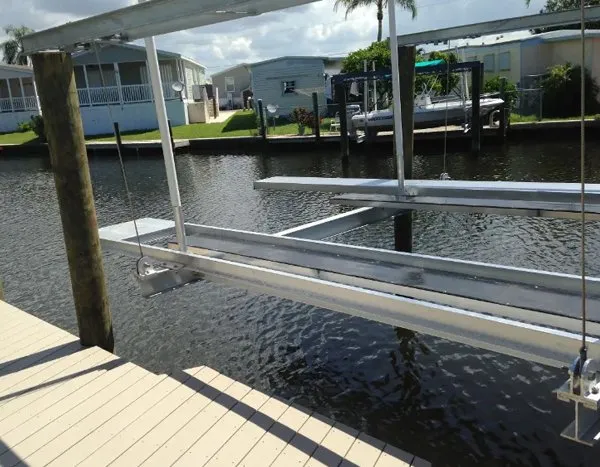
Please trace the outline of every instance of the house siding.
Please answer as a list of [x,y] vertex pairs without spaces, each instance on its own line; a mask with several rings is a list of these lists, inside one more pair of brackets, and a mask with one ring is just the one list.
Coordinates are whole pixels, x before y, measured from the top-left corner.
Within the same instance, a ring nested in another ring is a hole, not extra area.
[[[280,60],[271,61],[263,64],[252,65],[251,69],[252,81],[252,86],[255,102],[262,98],[263,105],[274,104],[279,106],[279,115],[285,116],[290,114],[295,107],[303,107],[312,111],[312,92],[318,92],[318,101],[321,113],[326,109],[326,102],[324,94],[325,87],[324,70],[324,64],[322,58],[306,59],[285,58]],[[282,81],[295,81],[295,90],[305,90],[305,93],[296,92],[288,94],[283,94]]]
[[225,106],[228,104],[227,99],[227,92],[225,84],[225,77],[233,77],[235,88],[233,95],[234,99],[234,104],[239,107],[243,107],[242,92],[251,87],[251,77],[249,69],[249,65],[241,65],[230,70],[212,75],[212,84],[218,88],[220,106]]

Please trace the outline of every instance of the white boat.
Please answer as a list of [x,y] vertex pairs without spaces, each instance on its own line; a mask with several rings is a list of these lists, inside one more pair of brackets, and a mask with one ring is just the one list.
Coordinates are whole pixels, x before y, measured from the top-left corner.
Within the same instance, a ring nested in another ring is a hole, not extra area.
[[[450,124],[462,124],[471,119],[472,101],[468,100],[455,99],[443,101],[432,102],[430,95],[426,94],[415,97],[414,116],[415,128],[423,128],[444,126],[446,122]],[[381,131],[393,131],[393,110],[391,109],[375,110],[367,113],[367,131],[372,134]],[[505,102],[498,98],[480,98],[480,117],[486,120],[489,114],[501,106]],[[351,130],[365,129],[365,113],[354,113],[351,118]]]

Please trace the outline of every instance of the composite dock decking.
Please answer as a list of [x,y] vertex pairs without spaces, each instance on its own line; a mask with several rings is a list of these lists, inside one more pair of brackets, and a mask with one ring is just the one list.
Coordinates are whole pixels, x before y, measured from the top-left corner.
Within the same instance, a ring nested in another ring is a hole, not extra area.
[[135,466],[139,465],[282,466],[425,466],[429,463],[392,446],[287,401],[262,393],[205,366],[190,369],[170,375],[157,375],[97,347],[83,348],[76,337],[0,300],[0,466]]

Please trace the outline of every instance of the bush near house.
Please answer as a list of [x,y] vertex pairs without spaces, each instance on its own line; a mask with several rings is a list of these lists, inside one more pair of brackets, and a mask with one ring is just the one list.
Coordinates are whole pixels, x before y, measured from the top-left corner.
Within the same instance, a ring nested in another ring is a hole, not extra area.
[[314,124],[314,115],[306,109],[302,107],[298,107],[293,109],[290,115],[290,121],[297,124],[299,134],[304,134],[305,127],[313,128]]
[[[582,70],[580,66],[575,66],[568,63],[564,65],[557,65],[549,68],[547,77],[542,81],[542,87],[544,92],[543,99],[543,117],[569,117],[578,116],[581,111],[580,101],[581,99],[581,92],[580,83]],[[586,114],[594,114],[600,110],[600,106],[597,100],[599,89],[598,85],[592,77],[588,69],[584,69],[586,93],[585,98],[585,108]]]
[[46,141],[44,126],[44,121],[42,115],[36,115],[31,117],[30,128],[36,135],[40,141]]
[[32,124],[28,121],[22,121],[24,122],[19,122],[17,125],[17,131],[21,133],[24,133],[32,130],[31,125]]
[[[511,108],[513,107],[516,102],[518,96],[518,92],[517,88],[515,84],[505,80],[504,89],[505,102],[507,102]],[[485,82],[484,87],[484,93],[495,93],[500,92],[501,82],[503,78],[499,76],[495,76]]]

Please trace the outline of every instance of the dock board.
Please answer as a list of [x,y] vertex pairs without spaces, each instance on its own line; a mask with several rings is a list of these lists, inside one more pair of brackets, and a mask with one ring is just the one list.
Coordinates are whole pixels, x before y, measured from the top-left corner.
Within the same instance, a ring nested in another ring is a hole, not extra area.
[[157,375],[98,348],[83,348],[76,337],[0,300],[0,466],[136,466],[140,465],[241,466],[417,466],[431,465],[424,460],[297,405],[253,389],[206,366],[202,366],[168,375]]

